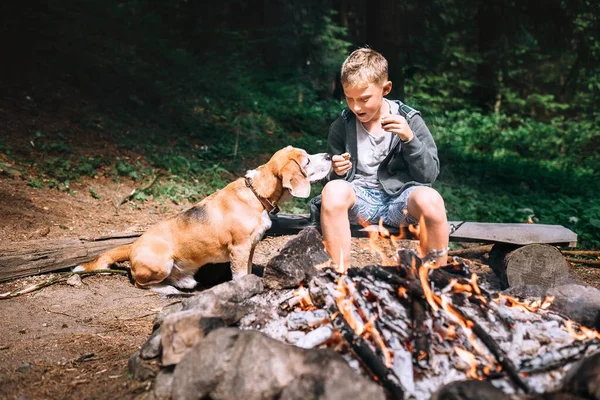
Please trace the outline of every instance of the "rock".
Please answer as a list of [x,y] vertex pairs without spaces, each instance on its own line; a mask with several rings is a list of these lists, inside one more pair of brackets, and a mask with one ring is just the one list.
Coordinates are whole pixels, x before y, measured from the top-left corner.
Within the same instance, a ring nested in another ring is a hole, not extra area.
[[323,245],[323,238],[316,228],[312,227],[306,227],[298,235],[287,242],[285,246],[278,255],[272,258],[268,263],[264,271],[263,277],[266,286],[272,289],[279,289],[297,287],[302,283],[307,284],[309,279],[316,274],[317,268],[320,264],[327,263],[330,259]]
[[595,400],[600,400],[600,353],[597,353],[582,360],[572,367],[565,377],[561,386],[560,392],[576,395],[586,399]]
[[519,399],[528,400],[585,400],[584,398],[573,395],[572,394],[556,392],[550,393],[544,393],[532,396],[525,396],[519,397]]
[[502,294],[522,299],[543,298],[545,295],[547,288],[537,285],[515,285],[503,291],[502,290]]
[[223,319],[211,317],[205,317],[202,312],[198,312],[194,310],[180,312],[168,317],[163,324],[161,330],[162,364],[166,366],[177,364],[191,348],[213,330],[225,326]]
[[144,381],[155,377],[160,369],[158,361],[154,360],[145,360],[140,357],[140,352],[138,351],[131,356],[128,362],[128,371],[132,374],[133,378],[140,381]]
[[[206,311],[207,315],[218,316],[222,313],[237,314],[228,309],[239,305],[245,300],[259,293],[263,292],[264,289],[263,280],[255,275],[250,274],[234,281],[230,281],[220,284],[193,297],[187,299],[183,301],[183,310],[189,310],[193,309]],[[226,309],[222,308],[226,305]]]
[[507,395],[488,381],[470,380],[464,381],[456,381],[445,385],[432,395],[430,400],[469,400],[473,399],[482,400],[504,400],[509,398]]
[[153,329],[156,330],[161,326],[165,318],[170,315],[180,311],[183,309],[183,304],[181,301],[177,301],[166,306],[162,308],[156,316],[153,322]]
[[34,367],[32,364],[28,363],[24,363],[18,366],[16,370],[20,373],[25,374],[29,373]]
[[69,285],[75,287],[81,287],[83,284],[81,278],[79,274],[75,274],[68,278],[66,282]]
[[[306,350],[277,341],[258,331],[242,331],[236,328],[222,328],[213,331],[204,339],[192,348],[175,368],[173,376],[172,395],[174,400],[209,398],[214,400],[225,399],[242,399],[247,400],[284,398],[288,399],[305,398],[340,399],[344,398],[376,400],[385,398],[384,391],[378,384],[359,375],[351,369],[341,356],[332,350],[314,349]],[[302,391],[312,384],[316,384],[307,392]]]
[[152,335],[150,337],[142,346],[140,350],[140,357],[143,359],[151,359],[156,358],[160,356],[162,352],[161,335],[159,329],[153,331]]
[[254,275],[248,275],[240,279],[223,283],[184,301],[182,310],[166,317],[160,328],[162,351],[162,365],[173,365],[179,362],[186,352],[191,348],[213,329],[231,325],[237,322],[252,311],[252,305],[245,301],[255,295],[262,292],[264,288],[261,278]]
[[166,368],[162,368],[156,377],[154,385],[154,395],[157,400],[167,400],[171,399],[171,395],[173,378],[173,370]]
[[567,316],[577,322],[585,326],[595,329],[600,329],[600,290],[593,287],[577,284],[568,284],[548,289],[546,295],[551,296],[555,296],[551,309]]

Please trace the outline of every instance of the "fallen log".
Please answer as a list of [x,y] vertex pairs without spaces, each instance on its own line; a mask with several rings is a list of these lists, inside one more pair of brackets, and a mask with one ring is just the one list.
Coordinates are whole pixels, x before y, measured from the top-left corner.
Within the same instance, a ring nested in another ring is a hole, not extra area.
[[89,261],[102,252],[112,248],[131,243],[143,233],[139,232],[122,232],[117,234],[93,238],[42,240],[35,240],[8,244],[0,248],[0,282],[22,277],[56,271],[75,266],[81,263]]

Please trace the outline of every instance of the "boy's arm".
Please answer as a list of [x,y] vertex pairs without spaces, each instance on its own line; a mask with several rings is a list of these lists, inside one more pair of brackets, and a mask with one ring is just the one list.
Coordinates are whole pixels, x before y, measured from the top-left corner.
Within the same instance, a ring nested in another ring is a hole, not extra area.
[[417,182],[426,183],[433,183],[439,174],[439,161],[437,153],[437,148],[434,139],[424,121],[419,115],[415,115],[411,120],[409,124],[414,134],[413,138],[410,141],[402,143],[402,150],[404,158],[407,162],[410,174]]

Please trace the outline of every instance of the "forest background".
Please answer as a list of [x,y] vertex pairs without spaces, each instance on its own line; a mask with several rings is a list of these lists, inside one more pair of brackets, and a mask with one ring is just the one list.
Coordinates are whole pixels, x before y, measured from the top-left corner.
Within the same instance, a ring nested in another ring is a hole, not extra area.
[[[164,201],[195,202],[267,159],[278,148],[291,144],[313,152],[324,152],[329,126],[346,105],[338,82],[341,63],[352,50],[366,45],[379,51],[389,60],[393,91],[390,96],[420,110],[437,142],[443,171],[434,186],[443,194],[450,220],[560,224],[577,232],[581,247],[600,248],[600,34],[600,3],[592,0],[404,0],[344,0],[289,2],[277,0],[224,0],[208,3],[192,0],[64,0],[5,2],[0,6],[2,57],[0,64],[0,94],[29,113],[51,112],[69,119],[59,130],[41,124],[24,132],[0,132],[0,170],[27,180],[31,187],[69,191],[71,183],[85,176],[104,175],[116,180],[130,177],[147,189],[138,191],[132,200],[142,203],[150,197]],[[113,156],[109,153],[80,151],[74,139],[82,129],[96,133],[102,140],[139,157]],[[287,204],[286,212],[307,212],[307,203],[297,200]],[[92,184],[88,195],[99,196]],[[20,138],[26,146],[15,145]]]

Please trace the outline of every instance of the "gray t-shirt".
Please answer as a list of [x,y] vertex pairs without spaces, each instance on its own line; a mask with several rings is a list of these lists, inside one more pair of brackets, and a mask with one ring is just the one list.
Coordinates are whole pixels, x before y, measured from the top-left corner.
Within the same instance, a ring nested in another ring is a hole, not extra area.
[[[371,135],[364,127],[360,121],[356,118],[357,143],[358,157],[355,176],[354,183],[364,187],[376,189],[383,189],[377,177],[377,169],[381,163],[389,153],[394,133],[386,132],[379,136]],[[384,99],[390,107],[392,114],[398,114],[399,110],[398,104]]]

